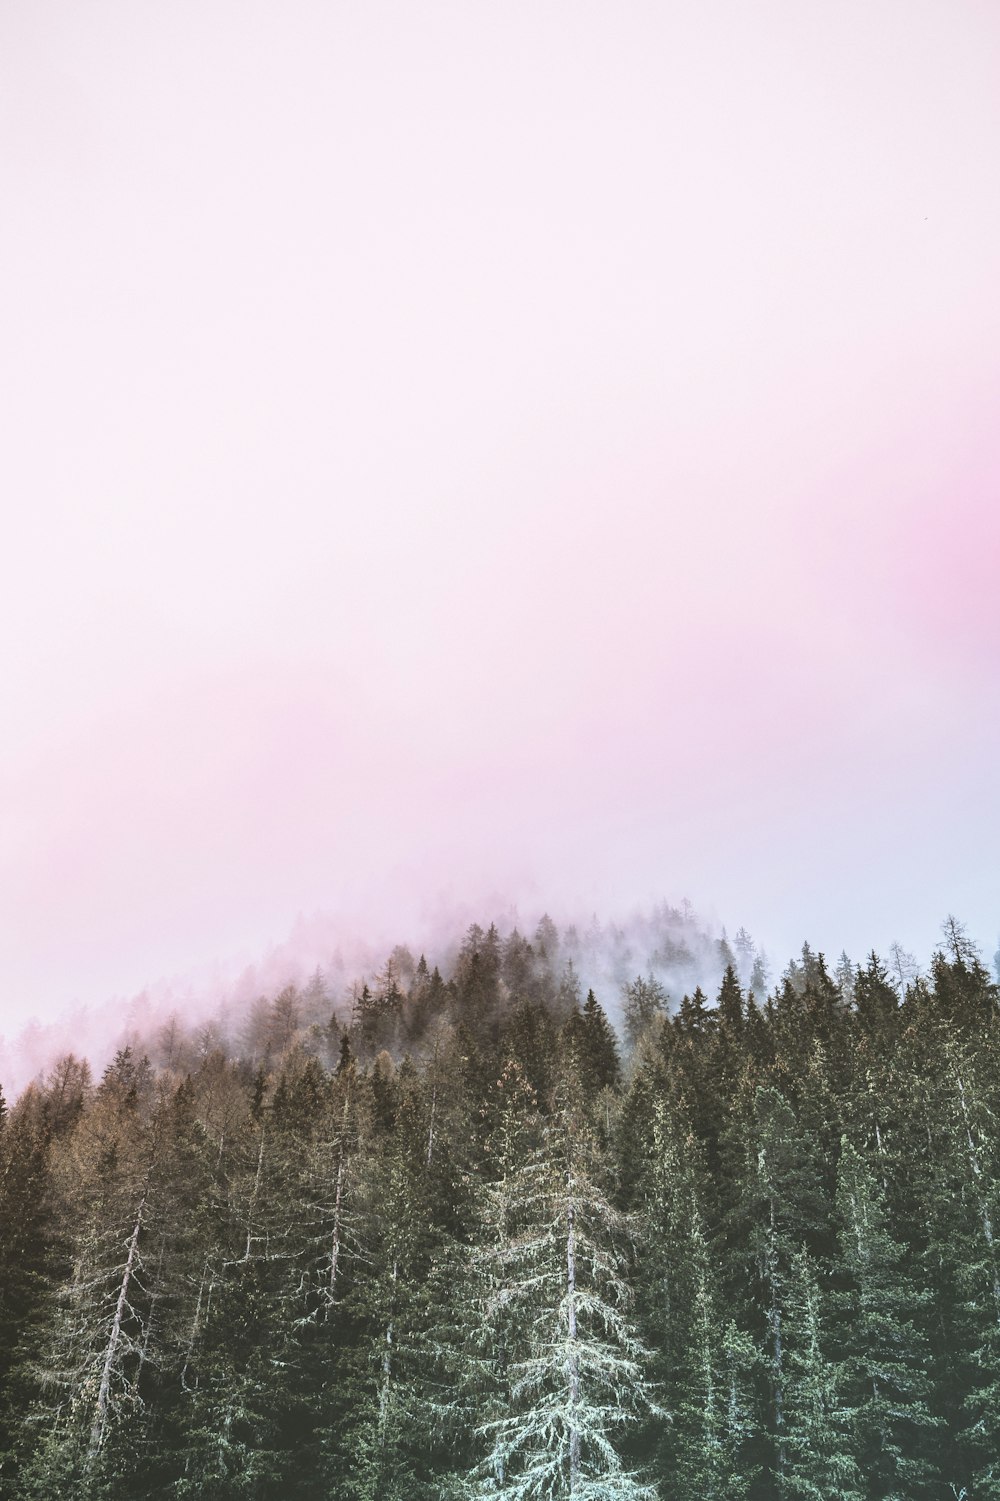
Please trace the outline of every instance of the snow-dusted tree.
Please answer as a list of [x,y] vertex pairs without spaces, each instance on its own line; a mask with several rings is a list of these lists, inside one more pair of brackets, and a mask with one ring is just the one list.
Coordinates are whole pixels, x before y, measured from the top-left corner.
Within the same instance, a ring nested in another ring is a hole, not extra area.
[[58,1210],[69,1230],[65,1244],[66,1274],[58,1287],[34,1369],[39,1392],[31,1426],[39,1441],[22,1477],[25,1496],[102,1495],[107,1476],[127,1476],[145,1448],[150,1401],[175,1350],[174,1318],[188,1253],[187,1239],[193,1201],[200,1191],[202,1139],[192,1124],[190,1086],[173,1089],[168,1079],[153,1083],[146,1058],[139,1060],[126,1047],[107,1069],[94,1101],[54,1158],[54,1188]]
[[908,1123],[909,1185],[920,1227],[922,1272],[935,1304],[931,1366],[936,1388],[934,1405],[943,1420],[943,1431],[952,1441],[950,1453],[943,1443],[941,1465],[948,1483],[983,1501],[1000,1499],[1000,1244],[1000,1101],[997,1096],[997,1040],[993,1021],[976,1046],[971,1044],[977,1000],[971,965],[963,972],[944,975],[945,963],[936,955],[935,1006],[943,989],[948,1010],[965,1010],[966,1028],[952,1017],[926,1020],[924,1036],[905,1039],[911,1054],[913,1121]]
[[485,1193],[480,1242],[473,1256],[475,1334],[481,1344],[477,1372],[483,1383],[484,1418],[475,1426],[482,1457],[465,1488],[467,1494],[503,1501],[540,1501],[564,1497],[579,1501],[641,1501],[657,1492],[623,1462],[621,1447],[631,1425],[655,1405],[646,1371],[648,1356],[629,1317],[631,1295],[625,1271],[629,1229],[605,1192],[596,1143],[578,1101],[576,1080],[567,1080],[554,1113],[548,1118],[518,1109],[524,1098],[524,1083],[511,1066],[504,1081],[512,1099],[493,1142],[498,1176]]

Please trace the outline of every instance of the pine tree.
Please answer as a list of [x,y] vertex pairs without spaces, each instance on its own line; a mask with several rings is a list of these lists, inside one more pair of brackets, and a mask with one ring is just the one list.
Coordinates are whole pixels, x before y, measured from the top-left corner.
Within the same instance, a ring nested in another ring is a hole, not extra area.
[[438,1275],[452,1243],[447,1227],[438,1220],[435,1181],[444,1162],[450,1122],[444,1099],[436,1106],[437,1147],[431,1133],[428,1094],[413,1068],[400,1069],[398,1109],[392,1133],[366,1139],[356,1170],[357,1209],[343,1302],[334,1331],[340,1342],[318,1421],[325,1491],[334,1501],[410,1501],[436,1496],[435,1467],[438,1463],[435,1417],[440,1395],[434,1332],[442,1314],[433,1301],[446,1291]]
[[64,1274],[49,1310],[49,1319],[36,1364],[38,1391],[31,1427],[39,1439],[23,1470],[22,1484],[25,1496],[82,1495],[135,1494],[156,1449],[156,1418],[177,1348],[178,1308],[187,1284],[189,1226],[204,1177],[204,1136],[193,1128],[191,1085],[174,1088],[166,1075],[154,1082],[147,1062],[127,1048],[115,1055],[91,1104],[68,1133],[53,1161],[54,1189],[59,1210],[71,1227]]
[[767,993],[770,971],[766,956],[760,951],[754,959],[748,984],[749,989],[757,998],[763,998]]
[[662,986],[651,973],[644,979],[641,975],[622,989],[622,1015],[627,1044],[630,1051],[634,1050],[644,1032],[666,1011],[667,997]]
[[656,1353],[653,1365],[668,1420],[659,1424],[658,1469],[663,1478],[663,1495],[671,1500],[695,1496],[701,1501],[735,1501],[749,1494],[756,1472],[750,1452],[758,1421],[753,1381],[761,1360],[749,1338],[726,1316],[718,1255],[710,1240],[705,1210],[708,1177],[704,1154],[688,1131],[683,1113],[662,1099],[657,1102],[646,1177],[639,1268],[639,1294],[644,1333]]
[[486,1415],[476,1427],[483,1454],[468,1487],[469,1494],[509,1501],[570,1497],[577,1501],[639,1501],[656,1493],[622,1462],[621,1442],[630,1424],[653,1404],[644,1368],[648,1357],[632,1326],[629,1314],[630,1293],[622,1262],[627,1228],[600,1185],[600,1166],[577,1101],[567,1097],[547,1124],[538,1120],[515,1131],[505,1122],[499,1176],[485,1198],[481,1236],[473,1260],[478,1285],[476,1333],[487,1349],[477,1368],[488,1367]]
[[617,1040],[606,1015],[590,988],[584,1006],[571,1014],[562,1031],[563,1044],[571,1059],[571,1066],[578,1072],[585,1095],[593,1096],[603,1089],[614,1089],[620,1080],[620,1067]]
[[779,1472],[779,1497],[797,1501],[864,1501],[863,1478],[852,1452],[850,1425],[853,1415],[843,1401],[843,1370],[826,1352],[819,1285],[804,1246],[792,1255],[784,1295],[784,1331],[786,1343],[786,1368],[784,1378],[784,1407],[781,1444],[783,1459]]
[[748,1062],[745,1043],[746,1019],[743,997],[735,971],[731,967],[726,970],[719,992],[716,1010],[716,1023],[713,1030],[711,1060],[708,1066],[711,1078],[708,1086],[720,1107],[726,1107],[731,1100],[738,1081]]
[[851,1410],[857,1461],[875,1501],[913,1501],[940,1494],[940,1480],[932,1463],[935,1422],[928,1406],[930,1353],[918,1319],[925,1315],[930,1296],[908,1276],[904,1247],[891,1237],[884,1191],[858,1151],[845,1139],[842,1143],[837,1179],[838,1277],[842,1289],[831,1297],[836,1313],[838,1359],[842,1362],[844,1395]]
[[845,950],[842,950],[836,965],[834,973],[834,980],[841,994],[844,1003],[849,1006],[853,1002],[855,977],[855,967]]
[[772,1453],[761,1452],[761,1463],[771,1465],[779,1491],[788,1466],[787,1427],[788,1364],[786,1327],[794,1258],[804,1243],[821,1246],[828,1240],[832,1207],[827,1200],[816,1146],[800,1126],[787,1100],[772,1085],[757,1088],[749,1113],[736,1119],[727,1154],[739,1179],[726,1226],[731,1247],[729,1275],[733,1297],[756,1312],[755,1331],[767,1358],[769,1426],[773,1441]]
[[[310,1084],[299,1090],[295,1080],[305,1056],[293,1051],[273,1084],[259,1074],[245,1095],[242,1121],[232,1123],[225,1155],[214,1158],[218,1199],[209,1240],[202,1242],[185,1319],[180,1385],[182,1395],[174,1421],[176,1495],[191,1498],[208,1494],[221,1501],[248,1501],[280,1491],[291,1496],[293,1437],[298,1415],[299,1348],[295,1320],[302,1310],[301,1291],[311,1284],[311,1240],[304,1231],[299,1139],[312,1133],[304,1103]],[[282,1384],[274,1380],[278,1370],[286,1374]]]
[[0,1120],[0,1495],[6,1494],[2,1479],[14,1471],[13,1453],[18,1441],[18,1421],[25,1403],[27,1378],[23,1360],[36,1341],[56,1268],[53,1242],[64,1228],[54,1220],[50,1189],[51,1115],[42,1091],[29,1086],[9,1112],[4,1104]]

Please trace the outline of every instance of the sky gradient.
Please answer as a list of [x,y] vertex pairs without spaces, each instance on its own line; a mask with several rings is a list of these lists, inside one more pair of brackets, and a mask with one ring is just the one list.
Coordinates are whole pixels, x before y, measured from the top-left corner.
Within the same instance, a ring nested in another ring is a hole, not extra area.
[[0,218],[3,549],[0,553],[0,1012],[9,1025],[284,938],[300,912],[331,910],[386,930],[479,898],[573,912],[682,895],[732,928],[743,922],[778,959],[802,943],[859,954],[895,939],[925,955],[953,910],[991,954],[1000,924],[998,765],[1000,750],[1000,86],[1000,12],[975,0],[731,0],[457,3],[4,3],[0,7]]

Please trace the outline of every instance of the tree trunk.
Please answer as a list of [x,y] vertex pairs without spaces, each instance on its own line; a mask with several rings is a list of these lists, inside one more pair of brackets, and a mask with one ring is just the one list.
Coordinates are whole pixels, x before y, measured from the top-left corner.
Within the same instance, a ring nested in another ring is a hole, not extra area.
[[772,1359],[774,1418],[779,1474],[783,1474],[787,1463],[787,1456],[785,1440],[783,1358],[781,1316],[776,1279],[777,1267],[775,1202],[770,1200],[770,1230],[767,1253],[768,1277],[770,1288],[770,1304],[768,1316],[772,1337]]
[[578,1412],[580,1400],[580,1364],[577,1343],[576,1274],[576,1239],[575,1204],[572,1195],[572,1178],[569,1185],[570,1191],[567,1208],[567,1232],[566,1255],[567,1283],[567,1329],[569,1344],[568,1374],[570,1407],[569,1456],[569,1493],[571,1497],[577,1494],[579,1486],[580,1464],[580,1435],[578,1425]]
[[970,1163],[976,1185],[984,1237],[992,1266],[992,1290],[996,1315],[1000,1318],[1000,1273],[997,1266],[995,1255],[993,1226],[987,1197],[977,1189],[982,1175],[982,1169],[971,1128],[962,1077],[956,1073],[957,1083]]
[[87,1456],[88,1464],[93,1460],[102,1445],[107,1424],[110,1395],[111,1380],[121,1341],[123,1323],[128,1304],[129,1289],[138,1260],[138,1246],[146,1197],[144,1193],[137,1210],[111,1329],[105,1355]]
[[[180,1378],[182,1388],[186,1391],[190,1389],[187,1383],[187,1374],[192,1358],[201,1324],[201,1314],[202,1304],[205,1294],[206,1284],[209,1280],[210,1259],[206,1256],[199,1285],[195,1309],[192,1319],[191,1328]],[[210,1301],[213,1284],[209,1284],[208,1297]]]
[[254,1184],[248,1209],[246,1246],[244,1260],[249,1262],[252,1248],[254,1222],[262,1178],[265,1144],[265,1130],[262,1125]]
[[[382,1362],[382,1381],[379,1399],[379,1415],[378,1426],[380,1447],[384,1447],[386,1439],[389,1394],[392,1372],[391,1361],[394,1323],[391,1312],[385,1335],[385,1347]],[[391,1276],[393,1291],[390,1310],[395,1301],[395,1292],[398,1276],[398,1260],[394,1259]]]
[[341,1225],[344,1175],[345,1171],[345,1146],[350,1104],[350,1083],[345,1087],[345,1096],[342,1126],[338,1149],[334,1210],[331,1240],[329,1287],[331,1302],[335,1296],[341,1243]]

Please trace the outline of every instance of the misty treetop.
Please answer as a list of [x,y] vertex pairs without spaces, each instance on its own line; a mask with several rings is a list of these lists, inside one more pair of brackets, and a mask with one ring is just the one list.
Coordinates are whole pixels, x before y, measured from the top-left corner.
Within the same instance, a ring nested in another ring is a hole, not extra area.
[[529,934],[476,925],[436,959],[400,948],[346,989],[322,973],[192,1029],[175,1021],[122,1047],[96,1080],[85,1061],[68,1055],[0,1111],[0,1497],[332,1501],[556,1501],[996,1501],[1000,1494],[1000,993],[962,926],[950,918],[927,975],[902,950],[829,964],[806,944],[774,984],[748,933],[714,939],[685,911],[663,908],[643,928],[558,929],[547,917]]

